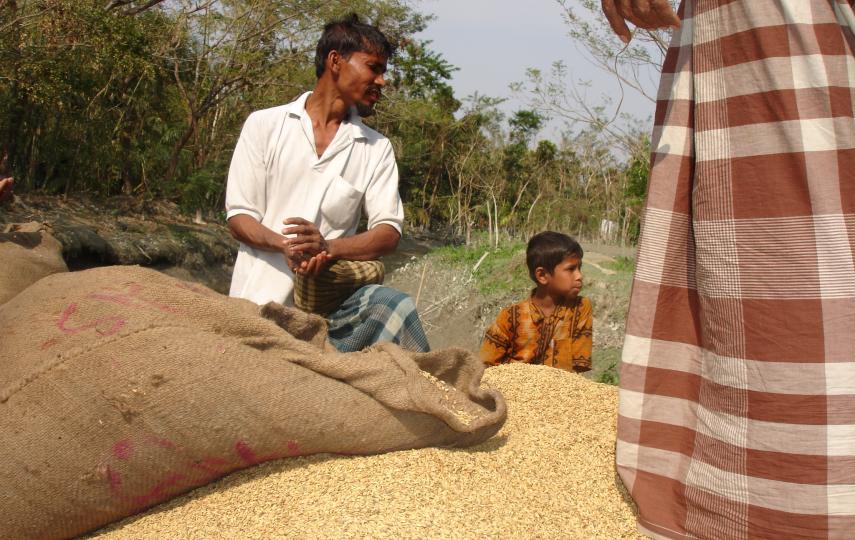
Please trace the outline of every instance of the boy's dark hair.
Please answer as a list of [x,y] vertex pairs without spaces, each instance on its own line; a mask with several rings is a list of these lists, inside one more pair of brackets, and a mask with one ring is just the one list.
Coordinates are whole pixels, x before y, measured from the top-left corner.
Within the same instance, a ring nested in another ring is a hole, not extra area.
[[357,14],[353,13],[343,18],[328,22],[325,26],[316,48],[315,65],[317,78],[321,77],[325,70],[325,61],[330,51],[335,50],[347,60],[354,52],[365,52],[377,54],[389,58],[394,54],[394,47],[377,27],[359,22]]
[[536,268],[542,267],[552,274],[555,267],[568,256],[575,255],[582,259],[583,255],[583,250],[580,244],[573,238],[565,234],[552,231],[545,231],[535,235],[529,240],[526,251],[526,261],[531,279],[536,282],[535,273]]

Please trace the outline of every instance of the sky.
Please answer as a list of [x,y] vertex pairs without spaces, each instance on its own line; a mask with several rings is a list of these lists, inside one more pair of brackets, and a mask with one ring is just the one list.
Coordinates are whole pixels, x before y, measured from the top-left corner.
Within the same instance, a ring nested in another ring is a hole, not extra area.
[[[568,82],[582,79],[591,81],[592,85],[587,94],[592,97],[616,93],[618,88],[613,76],[597,68],[567,34],[567,28],[562,17],[562,7],[554,0],[423,0],[415,6],[422,12],[435,14],[435,19],[416,37],[432,41],[431,48],[461,70],[454,73],[451,83],[459,100],[476,91],[482,95],[509,98],[500,108],[509,116],[513,111],[526,107],[524,99],[513,96],[509,86],[512,82],[524,80],[527,67],[537,68],[548,74],[553,62],[563,59],[570,72]],[[638,96],[627,96],[623,110],[643,119],[652,118],[652,103]],[[539,137],[555,140],[560,138],[563,122],[552,121],[546,127]]]

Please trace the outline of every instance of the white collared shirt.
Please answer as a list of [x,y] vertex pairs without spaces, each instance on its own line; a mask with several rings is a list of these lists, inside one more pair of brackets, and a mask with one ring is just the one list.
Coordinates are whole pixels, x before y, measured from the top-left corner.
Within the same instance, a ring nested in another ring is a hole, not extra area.
[[[365,210],[369,229],[387,223],[402,232],[403,208],[398,191],[398,171],[390,141],[379,133],[365,126],[355,113],[341,123],[334,137],[319,159],[317,155],[311,119],[304,109],[309,91],[289,104],[254,112],[246,120],[233,154],[228,176],[226,195],[227,219],[239,214],[249,215],[273,231],[281,233],[285,218],[301,217],[314,223],[326,239],[334,239],[355,234],[359,221],[361,207]],[[259,250],[241,243],[235,264],[229,295],[262,304],[271,301],[292,305],[293,275],[282,253]]]

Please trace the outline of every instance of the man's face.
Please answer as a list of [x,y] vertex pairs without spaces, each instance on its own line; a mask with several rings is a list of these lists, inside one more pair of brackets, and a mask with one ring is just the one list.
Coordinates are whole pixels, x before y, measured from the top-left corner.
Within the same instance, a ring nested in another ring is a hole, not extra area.
[[341,56],[336,86],[345,102],[350,106],[356,105],[360,110],[368,110],[372,109],[381,96],[382,89],[385,84],[384,74],[387,68],[387,58],[374,53],[366,52],[353,52],[347,60]]

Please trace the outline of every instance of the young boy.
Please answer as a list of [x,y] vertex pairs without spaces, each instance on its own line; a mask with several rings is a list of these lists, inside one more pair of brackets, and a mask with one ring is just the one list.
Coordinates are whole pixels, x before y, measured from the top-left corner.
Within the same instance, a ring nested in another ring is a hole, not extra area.
[[529,298],[502,310],[485,335],[480,354],[482,361],[489,365],[511,362],[519,362],[548,365],[571,371],[587,371],[591,369],[592,329],[592,314],[590,300],[579,295],[582,285],[582,248],[572,237],[547,230],[532,237],[527,245],[526,260],[530,275],[536,285]]

